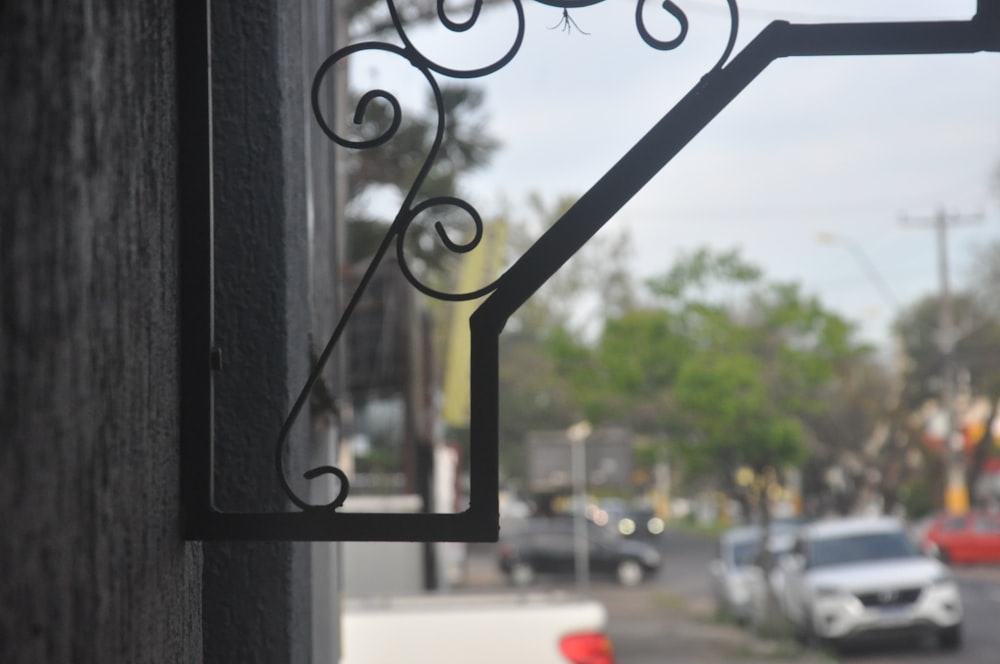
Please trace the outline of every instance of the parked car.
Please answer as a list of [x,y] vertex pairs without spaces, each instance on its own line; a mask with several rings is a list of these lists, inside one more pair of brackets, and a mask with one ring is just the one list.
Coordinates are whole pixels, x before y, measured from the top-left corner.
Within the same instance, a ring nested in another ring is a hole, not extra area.
[[609,499],[599,503],[589,517],[596,525],[613,530],[622,536],[649,539],[657,537],[663,533],[666,525],[664,520],[657,515],[652,507],[632,504],[620,499]]
[[784,590],[783,607],[799,638],[835,644],[851,640],[872,639],[908,632],[932,632],[943,648],[959,649],[962,639],[963,605],[958,588],[947,566],[921,552],[910,540],[902,523],[895,519],[880,517],[845,519],[815,522],[799,529],[791,553],[783,560]]
[[433,662],[437,664],[510,664],[520,662],[535,664],[615,664],[614,648],[606,633],[608,620],[606,608],[596,600],[559,594],[478,594],[443,594],[397,597],[348,598],[343,607],[341,664],[396,664],[400,662]]
[[[732,527],[720,535],[716,543],[716,552],[709,564],[710,587],[717,611],[733,618],[742,623],[751,622],[761,623],[766,608],[768,585],[777,582],[773,571],[769,580],[765,583],[763,570],[760,566],[760,555],[764,532],[758,525]],[[792,526],[783,524],[773,524],[769,541],[769,548],[776,561],[791,545],[790,535]]]
[[958,564],[1000,563],[1000,515],[973,512],[963,515],[942,514],[933,519],[923,535],[922,547],[925,552],[938,558],[947,563]]
[[749,598],[748,619],[750,624],[760,627],[775,621],[781,621],[785,613],[782,605],[784,594],[784,558],[789,555],[795,542],[794,531],[778,526],[772,532],[769,541],[769,549],[771,556],[769,572],[765,572],[761,564],[760,556],[756,557],[747,577],[747,585]]
[[748,619],[750,599],[748,581],[749,571],[758,549],[761,535],[760,529],[754,526],[732,528],[720,535],[716,543],[716,554],[709,563],[709,573],[711,592],[718,613],[730,616],[741,622]]
[[[575,570],[574,520],[570,517],[529,518],[502,538],[498,545],[498,566],[512,584],[521,586],[533,584],[539,575],[572,575]],[[590,572],[595,575],[611,576],[624,586],[636,586],[660,567],[661,557],[657,548],[646,542],[627,539],[587,521],[583,521],[587,535],[587,547]]]

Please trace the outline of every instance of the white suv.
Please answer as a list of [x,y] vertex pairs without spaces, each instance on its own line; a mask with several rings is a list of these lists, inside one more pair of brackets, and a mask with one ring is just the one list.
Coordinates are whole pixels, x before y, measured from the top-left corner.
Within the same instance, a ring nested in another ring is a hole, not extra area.
[[830,643],[910,632],[932,632],[943,648],[956,649],[961,646],[963,610],[960,594],[948,568],[940,562],[924,555],[914,546],[899,520],[887,518],[854,518],[816,522],[802,527],[798,533],[791,554],[782,561],[784,611],[800,637]]

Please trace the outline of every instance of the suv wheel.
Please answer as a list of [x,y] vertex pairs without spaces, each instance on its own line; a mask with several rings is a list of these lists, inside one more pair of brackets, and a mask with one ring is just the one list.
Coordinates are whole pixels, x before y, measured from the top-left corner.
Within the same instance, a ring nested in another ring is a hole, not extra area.
[[962,642],[962,636],[961,623],[943,629],[938,632],[938,642],[941,648],[948,650],[957,650],[961,648]]
[[534,581],[535,575],[534,571],[530,564],[520,561],[513,564],[509,576],[513,585],[517,587],[523,587],[531,585]]
[[617,577],[620,584],[624,586],[631,587],[638,585],[642,581],[644,573],[643,569],[639,562],[633,559],[626,559],[619,563],[617,569]]

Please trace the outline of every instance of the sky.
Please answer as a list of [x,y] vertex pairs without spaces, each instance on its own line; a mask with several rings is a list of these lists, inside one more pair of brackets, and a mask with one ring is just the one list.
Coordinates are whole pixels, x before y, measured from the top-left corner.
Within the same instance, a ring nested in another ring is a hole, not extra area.
[[[744,258],[762,267],[768,279],[799,282],[806,292],[859,325],[862,339],[884,347],[889,344],[889,327],[898,309],[939,290],[936,236],[924,223],[942,210],[962,221],[948,233],[950,279],[955,290],[974,281],[974,249],[1000,238],[1000,54],[799,58],[774,62],[605,226],[600,235],[628,232],[634,249],[633,268],[639,278],[665,272],[677,256],[702,248],[740,251]],[[498,207],[516,205],[534,191],[548,198],[584,193],[716,63],[727,40],[729,23],[725,0],[677,0],[689,19],[689,33],[678,49],[663,52],[648,47],[636,31],[634,0],[612,0],[569,12],[578,29],[561,29],[562,10],[527,0],[525,42],[512,62],[495,74],[469,82],[484,88],[490,130],[503,144],[488,168],[466,177],[464,192],[485,218]],[[741,0],[737,52],[770,21],[815,22],[964,19],[974,14],[975,2],[900,0]],[[457,36],[434,24],[407,33],[427,56],[451,67],[488,62],[506,49],[514,32],[514,10],[506,3],[485,12],[473,29]],[[677,27],[657,2],[647,2],[650,30],[668,39]],[[393,75],[371,67],[359,69],[384,87]]]

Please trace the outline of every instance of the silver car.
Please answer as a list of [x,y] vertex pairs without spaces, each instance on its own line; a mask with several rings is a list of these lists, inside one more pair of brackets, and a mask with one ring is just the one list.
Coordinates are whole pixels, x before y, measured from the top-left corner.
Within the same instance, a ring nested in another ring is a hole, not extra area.
[[[765,533],[758,525],[735,526],[721,534],[718,540],[715,555],[709,564],[710,585],[717,612],[733,618],[740,623],[761,624],[766,613],[770,589],[775,583],[776,574],[772,572],[771,580],[765,580],[765,574],[760,565],[760,554]],[[790,537],[794,524],[775,522],[770,526],[769,549],[774,560],[790,547]]]
[[802,527],[798,532],[791,553],[783,559],[783,609],[800,637],[829,644],[909,633],[932,633],[943,648],[958,649],[962,641],[963,606],[958,587],[944,564],[921,553],[908,537],[902,522],[889,518],[854,518],[816,522]]
[[749,618],[750,598],[748,582],[749,570],[758,548],[761,536],[761,530],[754,526],[732,528],[721,535],[717,541],[716,554],[709,564],[709,575],[713,598],[718,613],[730,616],[743,623]]
[[747,584],[749,591],[749,621],[752,626],[762,628],[781,620],[785,613],[782,607],[784,592],[784,574],[781,560],[789,554],[794,543],[794,534],[780,529],[772,532],[769,541],[769,549],[771,554],[770,571],[765,571],[758,560],[747,574]]

